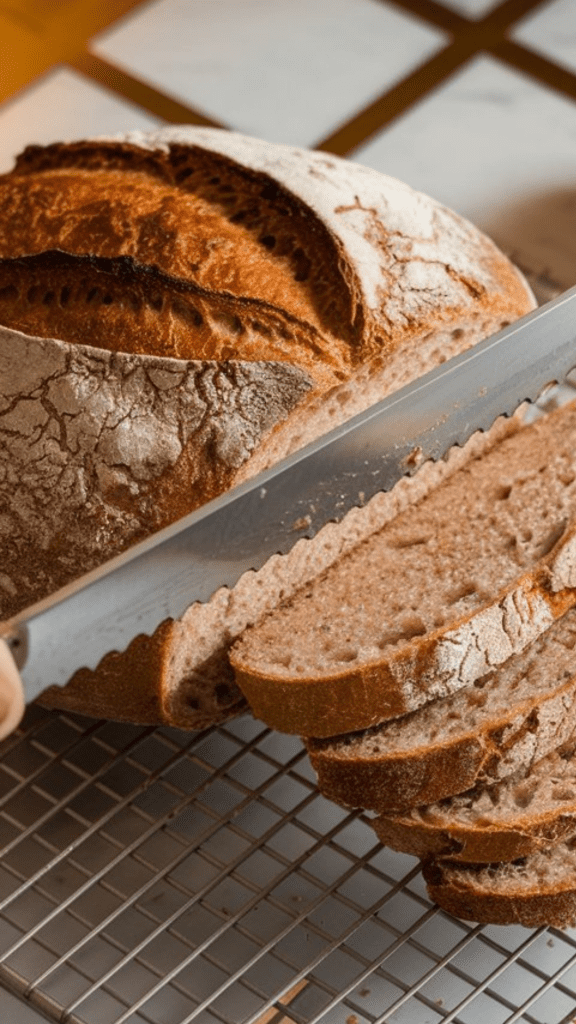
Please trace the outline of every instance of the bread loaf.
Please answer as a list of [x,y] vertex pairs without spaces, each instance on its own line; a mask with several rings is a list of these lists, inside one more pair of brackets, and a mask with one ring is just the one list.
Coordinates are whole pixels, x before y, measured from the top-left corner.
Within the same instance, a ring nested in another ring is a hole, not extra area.
[[[5,618],[260,469],[404,383],[531,309],[535,302],[522,277],[482,233],[446,209],[395,180],[331,156],[273,145],[223,131],[190,127],[27,149],[0,182],[0,437],[1,546],[0,615]],[[180,623],[165,622],[152,638],[138,637],[127,652],[110,654],[95,673],[82,669],[64,689],[49,689],[44,701],[91,714],[196,728],[223,719],[247,706],[228,665],[227,649],[236,635],[457,466],[467,455],[458,454],[446,465],[432,468],[285,559],[276,559],[229,591],[220,591],[208,605],[192,607]],[[487,442],[477,437],[471,449],[476,452]]]

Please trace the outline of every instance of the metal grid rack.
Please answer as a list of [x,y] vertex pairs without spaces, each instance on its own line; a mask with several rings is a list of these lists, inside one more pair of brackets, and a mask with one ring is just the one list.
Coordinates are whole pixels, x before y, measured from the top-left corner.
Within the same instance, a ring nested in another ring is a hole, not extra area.
[[0,867],[0,981],[45,1019],[62,1024],[240,1024],[513,1024],[568,1024],[576,1014],[576,931],[473,926],[450,918],[428,901],[416,860],[377,845],[367,817],[350,814],[319,796],[300,740],[272,732],[248,716],[199,734],[122,725],[49,712],[32,706],[20,730],[3,743],[0,764],[0,830],[5,851]]

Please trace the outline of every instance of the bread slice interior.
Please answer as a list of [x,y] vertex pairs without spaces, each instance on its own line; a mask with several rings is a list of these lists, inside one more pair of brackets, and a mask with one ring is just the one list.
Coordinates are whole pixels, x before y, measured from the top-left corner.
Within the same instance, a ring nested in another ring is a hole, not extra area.
[[238,683],[257,716],[280,730],[321,737],[357,730],[403,713],[474,682],[534,639],[567,606],[555,608],[551,588],[530,585],[526,608],[497,608],[502,593],[528,574],[569,535],[568,524],[576,509],[576,406],[571,404],[492,448],[483,458],[470,460],[461,470],[338,561],[255,627],[245,632],[231,653]]

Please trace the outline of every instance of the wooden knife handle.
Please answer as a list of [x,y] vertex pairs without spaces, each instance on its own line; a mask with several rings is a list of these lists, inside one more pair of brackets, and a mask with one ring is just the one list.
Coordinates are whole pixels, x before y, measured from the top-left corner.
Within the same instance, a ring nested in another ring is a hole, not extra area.
[[25,701],[23,684],[17,667],[7,644],[4,640],[0,638],[0,741],[10,734],[18,725],[23,715],[25,707]]

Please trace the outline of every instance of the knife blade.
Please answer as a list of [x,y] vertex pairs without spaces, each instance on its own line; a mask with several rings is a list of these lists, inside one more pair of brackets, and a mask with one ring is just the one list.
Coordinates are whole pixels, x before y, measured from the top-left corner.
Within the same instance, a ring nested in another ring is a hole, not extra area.
[[137,634],[151,634],[163,620],[179,618],[191,603],[207,601],[220,586],[232,587],[245,571],[260,568],[273,553],[286,553],[300,537],[313,537],[327,521],[339,521],[352,507],[363,505],[377,492],[389,490],[401,476],[413,473],[421,463],[444,456],[454,444],[462,445],[477,429],[487,430],[500,415],[511,415],[524,400],[535,401],[548,384],[562,381],[576,365],[576,291],[575,287],[363,412],[256,477],[217,498],[0,625],[0,632],[21,673],[27,702],[35,698],[50,684],[64,685],[78,667],[95,668],[107,652],[124,650]]

